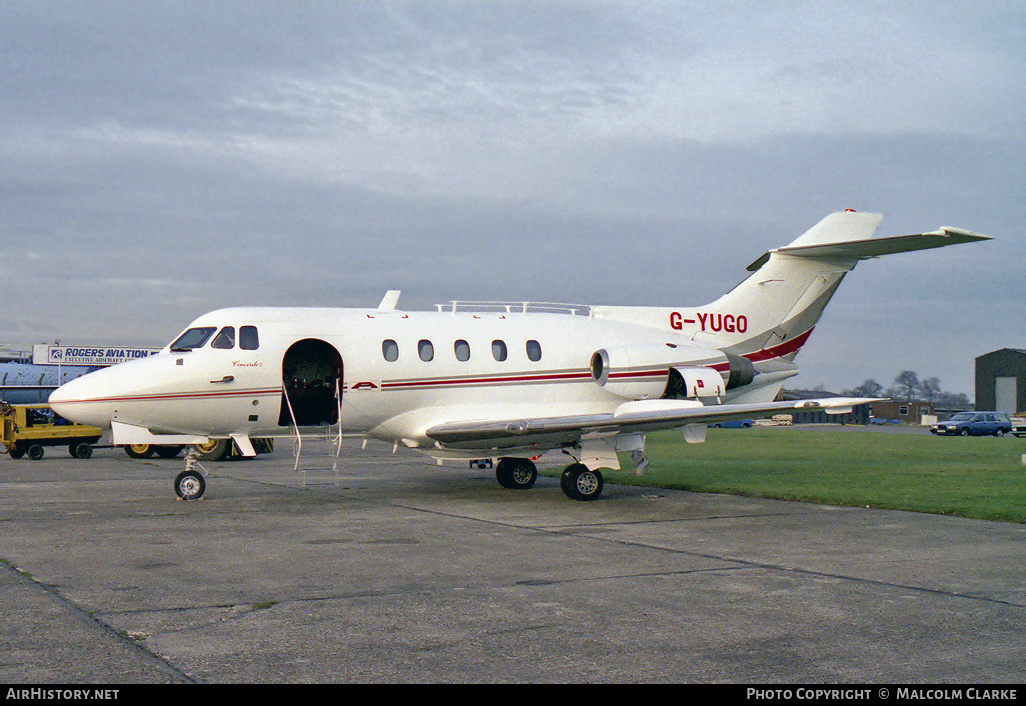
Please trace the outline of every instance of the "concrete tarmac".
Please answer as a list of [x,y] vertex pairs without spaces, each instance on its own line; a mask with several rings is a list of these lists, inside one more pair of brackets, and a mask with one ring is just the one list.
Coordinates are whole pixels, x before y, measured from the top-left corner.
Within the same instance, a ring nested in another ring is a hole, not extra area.
[[321,458],[322,470],[297,475],[287,448],[253,460],[204,464],[211,473],[203,500],[177,501],[171,485],[184,460],[131,460],[121,450],[101,449],[85,462],[58,448],[38,462],[0,456],[0,569],[0,683],[496,682],[911,683],[1023,683],[1026,677],[1026,526],[865,508],[849,508],[609,485],[600,501],[584,504],[565,499],[555,478],[541,478],[532,491],[507,491],[496,484],[492,470],[436,466],[416,455],[391,456],[391,449],[346,450],[337,478]]

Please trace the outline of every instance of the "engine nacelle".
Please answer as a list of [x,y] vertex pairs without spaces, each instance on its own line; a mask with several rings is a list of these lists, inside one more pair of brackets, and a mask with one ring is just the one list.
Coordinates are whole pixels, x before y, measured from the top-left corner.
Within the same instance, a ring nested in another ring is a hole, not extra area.
[[641,400],[665,397],[690,399],[720,397],[728,390],[748,384],[754,379],[755,369],[750,360],[732,353],[702,347],[665,344],[646,344],[635,346],[620,346],[597,350],[591,357],[591,374],[595,382],[610,392],[626,399]]
[[[596,382],[610,392],[624,398],[633,400],[656,399],[666,396],[671,387],[671,380],[683,378],[681,369],[689,371],[686,377],[691,390],[697,389],[703,392],[716,389],[718,383],[722,395],[722,379],[714,367],[725,367],[728,361],[723,352],[713,349],[665,344],[647,344],[635,346],[618,346],[596,351],[591,357],[591,375]],[[674,393],[673,396],[694,396]]]

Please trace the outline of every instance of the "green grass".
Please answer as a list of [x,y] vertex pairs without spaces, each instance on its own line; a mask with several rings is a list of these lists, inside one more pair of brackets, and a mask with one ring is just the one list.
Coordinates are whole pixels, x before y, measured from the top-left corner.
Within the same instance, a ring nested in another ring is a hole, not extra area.
[[847,506],[865,506],[1026,523],[1026,469],[1020,458],[1026,451],[1026,439],[983,437],[936,437],[932,435],[794,428],[790,429],[757,428],[749,430],[709,429],[705,444],[687,444],[677,432],[650,433],[645,451],[652,464],[643,477],[636,477],[629,457],[621,456],[622,471],[602,470],[607,482],[673,488],[699,492],[722,493]]

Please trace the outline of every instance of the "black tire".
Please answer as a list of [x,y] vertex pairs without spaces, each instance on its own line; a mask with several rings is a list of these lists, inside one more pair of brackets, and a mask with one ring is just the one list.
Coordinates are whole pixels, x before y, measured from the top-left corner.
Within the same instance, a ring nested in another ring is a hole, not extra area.
[[574,500],[585,501],[595,500],[600,496],[604,486],[603,476],[596,470],[591,470],[578,462],[567,467],[561,476],[561,488],[567,497]]
[[39,460],[43,458],[44,454],[44,450],[42,446],[38,444],[34,444],[29,446],[27,450],[28,457],[32,460]]
[[131,444],[124,446],[127,455],[133,458],[142,459],[151,457],[154,452],[154,446],[149,444]]
[[9,451],[9,455],[14,459],[18,459],[22,458],[25,454],[25,448],[11,448]]
[[205,461],[221,461],[229,458],[232,448],[232,441],[225,439],[219,440],[211,440],[203,444],[198,444],[194,446],[199,455],[198,458]]
[[168,459],[177,457],[184,448],[184,445],[168,446],[159,445],[154,447],[156,455],[161,458]]
[[528,459],[518,458],[502,458],[496,466],[496,478],[501,486],[508,489],[528,489],[534,486],[537,479],[537,470],[535,464]]
[[92,446],[87,442],[82,441],[71,445],[69,448],[70,453],[72,457],[80,459],[87,459],[91,457],[93,452]]
[[205,490],[205,480],[200,472],[192,470],[187,470],[182,472],[176,477],[174,485],[176,494],[180,499],[188,501],[201,498]]
[[962,436],[968,436],[970,435],[970,431],[968,427],[962,427],[959,433]]
[[997,428],[994,433],[994,436],[998,437],[1002,437],[1005,433],[1004,429],[1000,428]]

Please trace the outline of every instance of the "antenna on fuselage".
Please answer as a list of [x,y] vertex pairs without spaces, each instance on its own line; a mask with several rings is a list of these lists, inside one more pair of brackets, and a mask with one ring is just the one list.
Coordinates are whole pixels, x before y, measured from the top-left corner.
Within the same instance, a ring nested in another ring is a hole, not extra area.
[[402,290],[390,290],[387,291],[378,307],[378,311],[394,311]]

